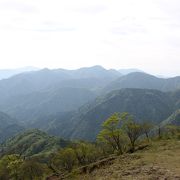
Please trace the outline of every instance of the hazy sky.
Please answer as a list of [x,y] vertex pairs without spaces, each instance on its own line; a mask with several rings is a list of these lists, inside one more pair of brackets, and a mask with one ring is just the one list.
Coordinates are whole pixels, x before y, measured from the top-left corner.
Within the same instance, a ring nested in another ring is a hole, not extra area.
[[153,74],[176,75],[180,75],[180,0],[87,0],[0,0],[0,69],[5,68],[12,68],[32,65],[37,67],[62,68],[72,69],[84,66],[90,66],[98,64],[108,68],[138,68]]

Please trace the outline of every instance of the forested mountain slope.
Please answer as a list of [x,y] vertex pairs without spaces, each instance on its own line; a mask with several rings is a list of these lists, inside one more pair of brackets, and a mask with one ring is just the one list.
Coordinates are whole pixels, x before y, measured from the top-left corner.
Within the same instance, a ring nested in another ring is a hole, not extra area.
[[2,112],[0,112],[0,143],[11,137],[24,130],[24,128],[20,125],[16,122],[18,121],[12,118],[8,115]]
[[42,92],[35,92],[28,94],[24,95],[20,95],[6,99],[6,101],[0,103],[0,108],[5,112],[9,114],[19,120],[24,122],[33,121],[39,117],[41,116],[45,116],[57,113],[58,112],[65,112],[75,110],[79,107],[88,102],[89,101],[93,100],[96,96],[96,94],[91,91],[87,89],[81,88],[58,88],[60,89],[55,89],[49,90]]
[[57,117],[56,117],[53,122],[51,117],[48,122],[52,122],[50,127],[46,128],[50,133],[73,139],[83,139],[94,140],[101,127],[102,122],[104,121],[115,112],[128,112],[134,115],[136,120],[142,122],[147,121],[152,123],[157,124],[169,117],[175,110],[175,106],[176,102],[169,93],[162,92],[157,90],[141,89],[123,89],[121,90],[114,91],[104,96],[99,97],[93,102],[83,106],[76,112],[67,118],[66,119],[66,115]]
[[123,76],[112,82],[104,88],[104,91],[107,92],[118,89],[127,88],[133,88],[150,89],[156,89],[162,91],[174,91],[180,89],[180,77],[168,78],[169,79],[159,78],[145,73],[139,72],[133,72],[135,73],[131,73],[125,76]]
[[52,136],[50,136],[44,132],[41,131],[36,129],[31,129],[33,130],[28,130],[15,136],[11,138],[5,142],[0,146],[1,150],[1,154],[19,154],[25,156],[34,156],[32,155],[39,156],[48,156],[53,152],[57,151],[60,148],[62,148],[68,145],[70,142],[63,139]]

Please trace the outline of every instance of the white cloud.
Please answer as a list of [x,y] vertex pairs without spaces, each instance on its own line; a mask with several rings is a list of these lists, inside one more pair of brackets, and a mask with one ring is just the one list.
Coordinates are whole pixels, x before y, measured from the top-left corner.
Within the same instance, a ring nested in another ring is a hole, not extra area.
[[68,68],[77,68],[81,66],[87,66],[100,64],[108,68],[124,68],[133,67],[140,68],[151,73],[160,74],[170,74],[172,75],[179,74],[180,66],[180,54],[179,50],[180,42],[180,2],[177,0],[151,0],[147,1],[141,0],[133,1],[135,0],[111,0],[93,0],[89,1],[83,0],[68,0],[64,1],[54,0],[50,1],[46,0],[38,0],[34,1],[30,0],[0,0],[0,68],[15,67],[31,65],[42,67],[48,67],[55,68],[59,67]]

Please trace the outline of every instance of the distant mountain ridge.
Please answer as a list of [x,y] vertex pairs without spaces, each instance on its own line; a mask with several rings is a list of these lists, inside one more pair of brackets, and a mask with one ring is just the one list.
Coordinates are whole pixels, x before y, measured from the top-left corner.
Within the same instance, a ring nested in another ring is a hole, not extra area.
[[144,72],[142,70],[136,69],[130,68],[132,69],[121,69],[117,70],[122,74],[125,75],[135,72]]
[[87,68],[82,68],[77,70],[73,70],[55,69],[56,70],[43,69],[39,71],[25,73],[19,74],[8,79],[2,80],[0,82],[0,109],[14,117],[23,121],[34,120],[38,116],[40,116],[44,113],[48,115],[59,112],[64,111],[71,111],[76,109],[95,98],[99,90],[100,89],[113,80],[121,76],[121,74],[112,70],[107,70],[102,67],[98,66]]
[[26,67],[14,69],[0,69],[0,80],[5,79],[7,79],[15,75],[26,72],[35,71],[40,69],[35,67],[29,66]]
[[[75,138],[93,140],[100,129],[100,124],[113,113],[116,111],[120,112],[127,111],[133,114],[139,120],[149,120],[158,123],[166,119],[175,111],[180,108],[180,77],[169,78],[165,79],[156,77],[142,72],[135,72],[125,75],[113,69],[107,70],[99,65],[87,68],[82,68],[75,70],[55,69],[51,70],[46,68],[42,70],[23,73],[14,76],[0,81],[0,110],[4,112],[13,118],[11,126],[14,132],[19,128],[20,131],[19,123],[21,123],[27,128],[40,128],[52,134],[74,139]],[[14,128],[13,123],[16,127]]]
[[109,92],[113,90],[125,88],[132,88],[151,89],[156,89],[162,91],[174,91],[180,89],[180,76],[176,76],[178,77],[163,79],[165,78],[159,78],[155,77],[155,76],[140,72],[134,72],[136,73],[131,73],[127,75],[123,76],[108,84],[104,89],[104,91]]

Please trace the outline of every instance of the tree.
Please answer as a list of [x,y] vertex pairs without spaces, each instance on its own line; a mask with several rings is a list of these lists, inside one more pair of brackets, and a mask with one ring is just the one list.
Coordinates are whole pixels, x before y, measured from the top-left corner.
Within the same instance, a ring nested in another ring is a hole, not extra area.
[[46,169],[44,165],[40,163],[35,159],[28,159],[30,160],[25,160],[21,166],[20,171],[20,175],[21,179],[26,180],[42,179],[45,171],[46,171]]
[[158,129],[158,136],[160,140],[161,138],[161,126],[159,124]]
[[10,170],[7,168],[8,164],[9,160],[8,162],[8,158],[9,157],[5,156],[1,158],[3,159],[0,160],[0,179],[7,180],[11,179],[10,178]]
[[122,120],[119,114],[120,113],[115,113],[110,117],[102,124],[102,128],[103,128],[100,132],[97,138],[99,141],[107,143],[112,147],[114,151],[116,151],[121,154],[123,153],[123,148],[125,141],[125,137],[123,132],[121,128],[121,126]]
[[131,145],[131,150],[129,151],[134,152],[135,150],[135,144],[137,140],[140,136],[141,134],[142,136],[143,128],[142,130],[142,125],[139,125],[141,124],[135,122],[132,116],[127,113],[123,115],[123,119],[126,120],[124,124],[124,128],[123,126],[125,132],[127,135],[130,141]]
[[76,164],[77,160],[76,162],[76,156],[74,150],[71,148],[65,148],[61,150],[56,154],[55,155],[52,160],[53,166],[57,167],[60,170],[71,172],[73,168]]
[[99,154],[98,149],[94,144],[82,142],[77,142],[79,143],[75,143],[75,145],[73,147],[76,157],[77,160],[79,165],[83,165],[93,162],[98,158]]
[[18,180],[19,178],[19,173],[22,162],[23,164],[23,160],[19,155],[13,154],[11,155],[7,155],[3,157],[0,161],[0,179],[6,180],[7,179],[13,179]]
[[149,134],[153,127],[153,124],[146,122],[142,124],[142,130],[144,134],[145,134],[147,139],[149,140]]

